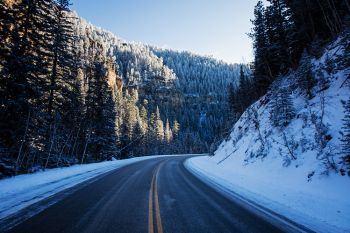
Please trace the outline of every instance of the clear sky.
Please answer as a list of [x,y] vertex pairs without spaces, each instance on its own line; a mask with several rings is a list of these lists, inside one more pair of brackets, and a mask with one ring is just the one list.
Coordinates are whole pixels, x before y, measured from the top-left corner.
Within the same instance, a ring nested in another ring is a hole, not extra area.
[[92,23],[108,30],[112,32],[116,35],[128,41],[140,42],[165,48],[170,48],[180,50],[186,50],[203,55],[211,55],[216,58],[232,63],[237,62],[247,62],[253,60],[252,47],[250,38],[245,34],[250,32],[251,25],[250,21],[253,17],[253,9],[258,0],[72,0],[72,9],[78,12],[78,14]]

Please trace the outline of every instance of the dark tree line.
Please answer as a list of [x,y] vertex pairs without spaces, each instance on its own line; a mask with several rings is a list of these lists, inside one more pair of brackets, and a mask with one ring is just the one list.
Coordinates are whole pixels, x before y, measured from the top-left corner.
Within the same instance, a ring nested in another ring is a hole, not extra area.
[[[107,60],[96,52],[89,66],[84,66],[75,47],[74,29],[70,17],[68,0],[25,0],[13,2],[1,1],[0,6],[1,15],[0,22],[0,126],[0,168],[3,176],[21,172],[29,172],[36,168],[44,168],[68,165],[89,160],[97,161],[110,159],[117,154],[115,126],[115,107],[112,90],[107,84],[106,75]],[[86,76],[79,75],[79,70],[86,70]]]
[[254,61],[252,65],[252,77],[247,79],[249,83],[241,79],[240,86],[236,88],[231,87],[230,103],[234,112],[239,115],[253,102],[261,96],[265,94],[274,80],[279,76],[287,74],[292,69],[296,69],[301,63],[304,67],[303,79],[299,83],[309,97],[311,97],[310,91],[315,82],[310,75],[306,60],[311,56],[318,56],[322,54],[322,49],[324,45],[336,37],[350,22],[350,4],[349,0],[317,0],[313,1],[305,0],[269,0],[266,7],[261,0],[255,6],[252,32],[249,34],[253,41],[254,53]]
[[254,13],[255,17],[252,21],[253,25],[252,33],[250,35],[253,40],[255,58],[253,68],[254,83],[256,86],[256,90],[259,95],[265,94],[271,83],[279,76],[287,73],[289,70],[297,67],[304,51],[313,56],[321,55],[322,47],[340,33],[345,25],[349,24],[349,17],[350,9],[348,0],[317,0],[313,1],[305,0],[268,0],[269,5],[265,7],[260,0],[255,8]]
[[[69,10],[69,0],[20,0],[18,1],[0,1],[0,173],[0,177],[54,167],[67,166],[73,164],[126,158],[133,156],[178,152],[180,143],[178,135],[180,126],[175,119],[163,121],[158,106],[148,106],[147,102],[139,100],[137,88],[123,87],[115,57],[107,54],[104,42],[88,34],[79,34],[74,15]],[[165,70],[162,75],[174,75],[169,70]]]
[[253,84],[250,75],[247,71],[243,65],[240,67],[239,84],[237,87],[232,84],[230,84],[228,88],[229,97],[230,109],[234,116],[233,118],[237,121],[239,117],[245,110],[255,99],[255,97],[252,98]]

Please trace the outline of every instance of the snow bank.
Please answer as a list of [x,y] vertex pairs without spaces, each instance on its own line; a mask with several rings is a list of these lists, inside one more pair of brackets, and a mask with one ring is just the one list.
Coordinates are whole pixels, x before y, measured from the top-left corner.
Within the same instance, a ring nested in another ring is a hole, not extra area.
[[319,177],[311,182],[307,182],[306,174],[301,171],[300,173],[294,171],[294,168],[284,169],[272,158],[245,166],[238,163],[227,162],[217,165],[216,158],[206,156],[192,158],[186,161],[186,166],[192,171],[198,174],[204,179],[208,179],[242,196],[291,219],[292,220],[318,232],[350,232],[350,202],[348,196],[350,192],[349,178],[332,176],[326,177]]
[[[284,128],[277,128],[272,125],[270,119],[270,107],[271,95],[267,94],[249,108],[234,126],[230,138],[221,144],[213,157],[198,157],[189,159],[185,164],[189,169],[198,174],[204,179],[209,179],[268,208],[310,228],[318,232],[350,232],[350,178],[346,176],[341,176],[339,172],[342,167],[341,163],[340,144],[342,120],[344,116],[343,103],[349,99],[350,95],[349,87],[343,84],[345,80],[350,74],[350,67],[340,65],[344,59],[344,48],[350,41],[340,38],[325,50],[324,55],[318,59],[311,59],[313,73],[317,79],[323,79],[327,81],[327,88],[321,88],[319,83],[313,90],[314,97],[309,99],[301,95],[299,89],[294,89],[291,95],[296,114],[294,119]],[[278,81],[277,88],[289,88],[294,86],[298,72],[293,72]],[[320,131],[324,145],[320,146],[319,135]]]
[[4,218],[28,206],[53,195],[61,191],[93,178],[99,175],[107,172],[136,162],[159,157],[162,156],[149,156],[145,157],[139,157],[130,159],[110,161],[105,162],[88,164],[71,166],[66,168],[57,168],[31,174],[27,174],[5,179],[0,181],[0,219]]

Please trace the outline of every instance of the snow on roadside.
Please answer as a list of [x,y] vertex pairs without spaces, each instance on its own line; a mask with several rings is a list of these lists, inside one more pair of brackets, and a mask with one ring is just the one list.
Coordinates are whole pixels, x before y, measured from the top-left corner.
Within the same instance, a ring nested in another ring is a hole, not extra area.
[[[349,86],[344,84],[350,74],[350,66],[342,64],[344,60],[349,59],[349,55],[345,51],[345,47],[350,45],[349,35],[345,34],[325,49],[323,56],[311,60],[311,71],[318,83],[313,89],[314,97],[310,99],[306,98],[297,88],[296,80],[299,74],[294,71],[276,81],[271,91],[247,109],[233,127],[229,138],[223,141],[212,157],[197,157],[187,160],[186,166],[201,178],[215,183],[274,211],[318,232],[350,232],[350,180],[347,175],[341,176],[342,163],[341,144],[340,140],[344,114],[343,104],[350,98]],[[295,116],[288,125],[278,128],[273,125],[270,118],[272,91],[277,91],[281,88],[290,88],[292,92],[290,95],[292,104],[295,109]]]
[[257,162],[252,164],[248,167],[242,167],[229,163],[222,163],[218,165],[216,160],[212,157],[207,156],[203,157],[196,157],[188,159],[185,164],[188,169],[194,173],[200,176],[201,179],[208,180],[226,188],[275,212],[318,232],[350,232],[350,202],[348,198],[348,193],[350,193],[350,187],[347,177],[334,177],[336,176],[314,178],[313,182],[309,182],[305,179],[300,177],[306,174],[302,172],[298,177],[292,169],[276,169],[277,162],[272,159],[268,159],[263,162]]
[[32,174],[21,175],[6,179],[0,180],[0,219],[4,218],[19,211],[20,210],[57,193],[61,191],[93,178],[99,175],[118,168],[140,161],[161,157],[163,156],[149,156],[145,157],[139,157],[130,159],[110,161],[80,165],[76,165],[69,167],[52,169]]

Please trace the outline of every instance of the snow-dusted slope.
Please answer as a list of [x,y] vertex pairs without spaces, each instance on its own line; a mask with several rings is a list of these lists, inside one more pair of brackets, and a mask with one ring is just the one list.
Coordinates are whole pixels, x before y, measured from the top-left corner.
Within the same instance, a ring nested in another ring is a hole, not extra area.
[[171,83],[175,81],[176,76],[172,70],[165,66],[162,59],[158,57],[145,45],[127,42],[119,38],[113,34],[99,27],[97,27],[76,15],[76,13],[73,13],[73,21],[74,29],[77,35],[77,40],[79,51],[84,58],[84,62],[88,63],[92,55],[99,51],[101,51],[104,56],[109,57],[113,57],[117,66],[118,75],[123,79],[124,85],[129,86],[141,85],[145,82],[155,81],[155,79],[160,79],[165,83]]
[[181,150],[174,153],[202,153],[207,151],[211,143],[222,134],[230,118],[228,111],[228,85],[236,86],[239,78],[240,64],[228,64],[210,57],[202,56],[186,52],[179,52],[171,50],[163,50],[150,46],[138,43],[128,42],[109,32],[93,25],[79,17],[76,13],[72,13],[74,28],[77,38],[76,43],[80,59],[81,75],[85,85],[88,86],[89,69],[84,69],[92,64],[96,54],[102,54],[105,59],[114,65],[110,68],[117,74],[112,77],[117,80],[108,81],[111,85],[116,84],[119,89],[133,93],[137,90],[138,101],[137,106],[147,103],[145,107],[148,113],[155,112],[157,105],[163,120],[168,119],[171,126],[176,119],[180,125],[179,139],[186,140]]
[[[202,177],[218,183],[248,198],[319,232],[350,232],[350,179],[347,175],[341,176],[339,172],[342,168],[341,157],[340,134],[344,113],[343,103],[349,99],[350,93],[348,84],[344,84],[345,79],[350,75],[350,69],[345,61],[349,59],[343,48],[349,47],[349,35],[344,35],[326,48],[322,57],[311,60],[312,73],[318,83],[312,90],[312,97],[309,98],[302,93],[297,84],[301,70],[294,71],[276,81],[270,92],[255,103],[245,112],[234,126],[230,137],[220,145],[214,156],[210,157],[199,157],[191,159],[187,162],[187,166]],[[271,109],[277,93],[286,89],[291,91],[290,95],[295,115],[286,127],[274,127],[271,120]]]

